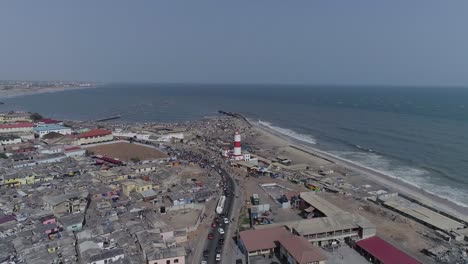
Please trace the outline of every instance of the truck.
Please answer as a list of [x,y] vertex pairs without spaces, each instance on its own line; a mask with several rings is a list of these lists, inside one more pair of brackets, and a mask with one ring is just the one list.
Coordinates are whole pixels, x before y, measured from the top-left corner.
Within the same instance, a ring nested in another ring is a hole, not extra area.
[[224,209],[224,206],[226,198],[225,196],[221,196],[218,202],[216,209],[216,213],[218,214],[222,214]]
[[253,194],[252,197],[252,201],[253,205],[259,205],[260,203],[259,197],[258,194]]

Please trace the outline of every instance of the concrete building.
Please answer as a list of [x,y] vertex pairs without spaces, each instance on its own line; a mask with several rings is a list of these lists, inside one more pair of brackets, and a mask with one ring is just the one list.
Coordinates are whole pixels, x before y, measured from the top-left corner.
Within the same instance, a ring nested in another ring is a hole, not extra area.
[[66,214],[84,212],[87,206],[88,200],[88,191],[78,192],[71,193],[55,196],[46,196],[42,198],[44,202],[44,206],[55,214]]
[[94,129],[87,132],[81,133],[76,136],[75,140],[75,144],[78,145],[92,144],[109,141],[113,140],[113,136],[112,131],[107,130],[103,129]]
[[151,182],[144,181],[140,179],[134,179],[136,180],[131,180],[125,181],[121,183],[123,195],[129,196],[132,191],[133,191],[137,192],[141,194],[146,191],[151,190],[152,190],[153,186]]
[[102,253],[91,256],[87,262],[85,263],[92,264],[105,264],[112,263],[116,262],[125,258],[124,250],[122,249],[113,249],[102,252]]
[[403,197],[396,193],[393,194],[377,196],[377,202],[381,203],[385,207],[397,212],[404,216],[414,220],[427,226],[435,230],[439,230],[449,234],[454,231],[465,228],[465,224],[462,220],[455,217],[448,217],[451,215],[442,212],[438,212],[420,204],[411,201]]
[[350,238],[362,239],[374,236],[376,233],[376,227],[364,218],[358,215],[347,213],[340,214],[337,214],[330,217],[320,217],[295,221],[284,222],[280,223],[285,226],[293,233],[302,236],[315,245],[319,246],[329,244],[333,242]]
[[247,258],[247,263],[250,263],[250,259],[255,256],[279,254],[279,255],[286,263],[301,264],[307,264],[311,263],[318,264],[322,264],[326,263],[326,258],[319,248],[315,247],[302,237],[293,234],[280,225],[275,227],[268,227],[261,229],[244,231],[240,232],[240,244]]
[[122,131],[121,129],[118,129],[114,131],[113,134],[115,137],[132,138],[142,140],[149,140],[150,136],[150,134],[145,134],[129,132]]
[[[376,234],[376,227],[366,219],[361,216],[347,212],[330,203],[313,192],[301,192],[299,196],[301,200],[299,208],[303,210],[306,218],[299,220],[275,223],[267,226],[284,226],[293,234],[302,236],[314,245],[320,246],[347,239],[363,239],[371,237]],[[261,229],[265,226],[256,226],[257,229]]]
[[34,127],[34,124],[29,122],[24,122],[20,123],[2,124],[0,124],[0,133],[8,133],[27,132],[32,132]]
[[149,172],[154,171],[157,169],[157,164],[153,163],[148,163],[146,164],[136,165],[132,167],[136,173],[145,173]]
[[19,136],[15,135],[8,134],[6,135],[0,135],[0,145],[5,145],[18,144],[22,142],[21,138]]
[[64,152],[65,156],[69,157],[73,157],[84,156],[86,154],[86,150],[85,150],[80,147],[76,147],[76,146],[74,147],[66,147],[64,148]]
[[34,132],[41,138],[46,135],[53,132],[56,133],[64,135],[68,135],[72,133],[72,131],[70,128],[66,127],[56,124],[43,124],[45,125],[40,125],[33,128]]
[[92,172],[93,176],[98,180],[103,183],[108,184],[114,182],[120,181],[128,178],[129,177],[125,174],[118,173],[111,170],[102,170],[98,171]]
[[175,247],[173,248],[168,248],[160,249],[156,251],[151,254],[147,255],[148,264],[185,264],[185,261],[186,251],[184,247]]

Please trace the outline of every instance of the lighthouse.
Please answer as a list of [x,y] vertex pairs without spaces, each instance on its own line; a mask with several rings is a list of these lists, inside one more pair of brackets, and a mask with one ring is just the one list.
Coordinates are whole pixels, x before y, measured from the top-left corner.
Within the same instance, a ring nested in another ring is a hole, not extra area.
[[234,147],[233,156],[234,160],[243,160],[242,152],[241,151],[241,137],[239,133],[237,132],[236,131],[234,138]]

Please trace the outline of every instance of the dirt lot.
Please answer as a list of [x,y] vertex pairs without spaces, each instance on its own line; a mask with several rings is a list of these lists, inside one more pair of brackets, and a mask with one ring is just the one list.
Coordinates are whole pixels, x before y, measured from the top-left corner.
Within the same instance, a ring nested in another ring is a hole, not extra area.
[[162,158],[166,158],[167,156],[166,154],[154,148],[141,145],[137,144],[120,142],[116,143],[102,145],[87,148],[87,150],[94,152],[96,154],[103,155],[118,159],[127,162],[133,158],[137,158],[141,160],[148,160]]

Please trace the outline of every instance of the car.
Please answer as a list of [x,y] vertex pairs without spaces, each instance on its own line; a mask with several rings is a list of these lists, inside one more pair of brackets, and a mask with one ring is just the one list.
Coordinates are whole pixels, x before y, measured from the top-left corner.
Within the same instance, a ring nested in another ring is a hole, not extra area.
[[208,262],[204,260],[203,260],[199,263],[202,264],[208,264]]
[[229,224],[229,219],[225,217],[223,220],[225,224]]
[[242,259],[237,259],[236,262],[236,264],[243,264]]
[[208,257],[209,255],[209,250],[204,250],[203,253],[203,257]]
[[215,260],[218,262],[222,261],[221,260],[221,255],[220,254],[216,254]]
[[224,238],[220,238],[218,241],[219,246],[220,245],[223,245],[225,241]]
[[214,236],[211,232],[209,235],[208,233],[208,239],[211,240],[215,237]]
[[225,232],[223,228],[218,228],[218,233],[222,235],[224,235]]
[[216,228],[217,226],[217,225],[214,221],[211,226],[213,227],[211,228]]
[[216,247],[216,251],[215,249],[216,253],[221,253],[222,252],[222,248],[220,247]]

